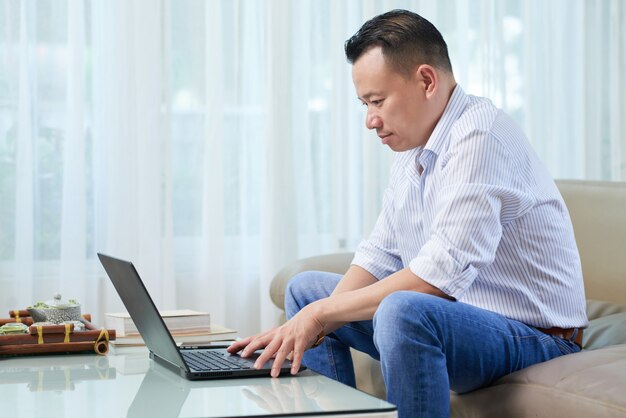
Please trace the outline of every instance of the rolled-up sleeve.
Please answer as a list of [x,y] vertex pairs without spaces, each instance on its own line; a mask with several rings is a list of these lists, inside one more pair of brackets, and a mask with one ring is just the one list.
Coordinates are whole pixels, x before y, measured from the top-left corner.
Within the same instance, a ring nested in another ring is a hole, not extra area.
[[393,224],[393,217],[394,213],[393,204],[393,189],[391,185],[386,190],[383,199],[383,208],[379,216],[372,232],[368,238],[360,243],[356,250],[352,264],[357,265],[363,268],[380,280],[401,269],[402,263],[398,249],[395,228]]
[[481,269],[493,263],[503,232],[503,224],[510,222],[531,208],[534,201],[516,181],[514,165],[506,150],[497,139],[485,133],[475,132],[457,143],[454,149],[442,163],[447,172],[438,197],[438,210],[431,229],[429,238],[409,264],[409,268],[413,273],[452,297],[459,299],[475,280]]

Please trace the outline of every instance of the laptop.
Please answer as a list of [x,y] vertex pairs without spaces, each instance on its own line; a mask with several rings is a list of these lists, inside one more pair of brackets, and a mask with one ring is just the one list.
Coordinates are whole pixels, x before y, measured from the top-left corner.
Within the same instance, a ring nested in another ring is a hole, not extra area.
[[[190,380],[217,379],[258,376],[270,376],[273,359],[269,361],[260,369],[254,369],[253,365],[260,352],[257,352],[246,358],[228,353],[224,347],[199,346],[185,347],[177,346],[133,264],[129,262],[98,253],[99,258],[103,266],[150,352],[150,358],[156,362]],[[290,362],[285,361],[281,368],[280,375],[290,373],[291,366]],[[303,365],[300,370],[305,370]]]

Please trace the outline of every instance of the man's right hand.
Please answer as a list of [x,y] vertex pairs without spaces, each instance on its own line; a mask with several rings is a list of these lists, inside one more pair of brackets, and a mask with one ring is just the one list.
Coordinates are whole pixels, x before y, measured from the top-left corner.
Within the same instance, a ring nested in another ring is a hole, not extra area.
[[256,360],[254,367],[259,369],[272,358],[274,359],[271,372],[272,377],[278,377],[282,365],[287,358],[291,358],[292,364],[291,373],[296,374],[300,368],[304,351],[309,348],[317,341],[318,337],[324,330],[326,323],[320,319],[320,309],[326,298],[305,307],[292,318],[284,324],[265,332],[236,341],[227,350],[230,354],[241,352],[242,357],[248,357],[257,350],[264,349],[263,353]]

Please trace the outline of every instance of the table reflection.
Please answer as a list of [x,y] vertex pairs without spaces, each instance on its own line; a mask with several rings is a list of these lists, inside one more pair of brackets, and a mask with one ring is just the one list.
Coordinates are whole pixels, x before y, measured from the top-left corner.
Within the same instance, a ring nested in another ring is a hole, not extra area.
[[19,384],[24,383],[31,392],[54,391],[73,391],[77,383],[90,380],[107,380],[116,378],[116,369],[109,366],[109,359],[104,356],[85,356],[67,355],[65,356],[47,356],[43,357],[31,356],[10,359],[10,366],[2,368],[2,378],[0,384]]
[[[198,389],[198,395],[209,399],[211,406],[211,412],[230,413],[227,408],[231,396],[250,400],[247,405],[255,405],[254,410],[250,410],[250,406],[248,412],[263,414],[272,414],[325,411],[334,409],[327,402],[322,406],[319,401],[325,397],[321,377],[305,371],[296,377],[271,378],[267,377],[197,381],[189,381],[158,364],[153,362],[145,376],[128,411],[127,417],[134,418],[149,416],[158,417],[179,417],[187,398],[194,389]],[[194,402],[194,409],[199,402]],[[219,393],[226,396],[217,396]]]
[[319,380],[312,377],[310,378],[302,377],[304,378],[289,378],[269,379],[270,385],[253,385],[242,388],[243,394],[249,399],[257,404],[261,409],[274,414],[293,412],[312,411],[317,411],[322,410],[318,401],[319,385]]

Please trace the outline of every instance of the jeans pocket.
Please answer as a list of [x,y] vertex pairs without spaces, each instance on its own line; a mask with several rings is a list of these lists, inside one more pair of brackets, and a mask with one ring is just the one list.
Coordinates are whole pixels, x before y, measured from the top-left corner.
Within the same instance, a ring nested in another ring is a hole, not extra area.
[[553,339],[558,348],[561,352],[563,354],[569,354],[574,353],[580,351],[579,347],[572,341],[565,340],[559,337],[553,336],[552,337]]

